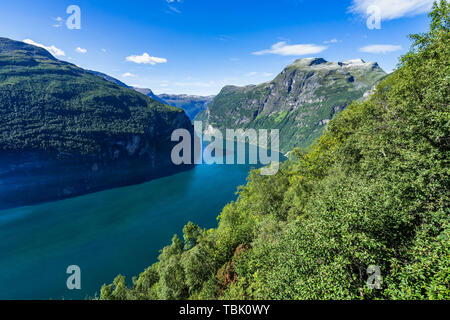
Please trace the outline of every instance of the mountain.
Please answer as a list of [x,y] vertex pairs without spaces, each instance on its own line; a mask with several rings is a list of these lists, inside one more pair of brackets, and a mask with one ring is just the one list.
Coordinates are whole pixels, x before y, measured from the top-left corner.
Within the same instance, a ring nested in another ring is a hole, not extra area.
[[[133,89],[151,98],[164,104],[170,105],[169,103],[160,97],[154,94],[151,89],[145,88],[140,88],[134,87]],[[181,106],[180,108],[182,109]],[[177,107],[176,105],[175,107]]]
[[305,148],[321,135],[329,121],[352,101],[360,99],[378,82],[387,75],[375,62],[366,63],[362,60],[352,60],[341,62],[329,62],[320,58],[307,58],[297,60],[282,71],[274,80],[258,85],[252,85],[243,87],[231,86],[224,87],[211,103],[206,110],[197,115],[196,120],[204,121],[204,127],[211,127],[221,129],[229,128],[280,129],[280,148],[282,152],[287,152],[298,146]]
[[111,82],[69,63],[58,60],[44,49],[4,38],[0,39],[0,208],[15,206],[62,198],[114,187],[142,182],[157,176],[166,175],[184,168],[173,166],[170,156],[172,147],[171,134],[177,128],[193,129],[190,121],[181,109],[162,104],[133,90]]
[[168,104],[172,106],[182,108],[186,113],[190,119],[194,119],[199,112],[206,110],[207,106],[212,102],[215,96],[201,96],[180,94],[180,95],[162,94],[158,96]]
[[160,98],[151,91],[153,90],[146,88],[139,88],[126,85],[126,84],[119,80],[106,74],[97,71],[89,70],[87,70],[91,73],[101,77],[106,80],[117,84],[123,87],[127,88],[132,89],[153,99],[164,104],[168,104],[167,102]]
[[101,77],[106,80],[117,84],[123,87],[132,89],[151,98],[164,104],[183,109],[192,121],[198,113],[205,110],[208,105],[210,104],[214,97],[215,96],[200,96],[186,95],[182,94],[178,95],[163,94],[159,95],[154,94],[152,90],[148,88],[143,88],[133,87],[129,86],[117,79],[106,74],[97,71],[87,70],[91,73]]
[[168,103],[153,93],[151,89],[145,88],[139,88],[126,85],[126,84],[119,80],[106,74],[97,71],[89,70],[87,71],[91,73],[101,77],[106,80],[117,84],[123,87],[127,88],[132,89],[153,99],[164,104],[168,104]]
[[115,83],[123,87],[128,88],[132,88],[119,80],[108,75],[100,72],[91,70],[86,70],[89,72],[93,74],[101,77],[108,81]]

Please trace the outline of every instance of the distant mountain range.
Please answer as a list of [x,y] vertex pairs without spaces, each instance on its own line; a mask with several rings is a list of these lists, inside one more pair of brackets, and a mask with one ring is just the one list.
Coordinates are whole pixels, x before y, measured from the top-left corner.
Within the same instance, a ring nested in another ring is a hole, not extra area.
[[321,135],[327,123],[338,113],[353,101],[361,99],[370,92],[374,85],[387,75],[375,62],[365,62],[360,59],[341,62],[329,62],[320,58],[307,58],[297,60],[282,71],[274,80],[258,85],[252,85],[243,87],[231,86],[224,87],[211,103],[206,110],[199,113],[195,119],[204,122],[204,127],[210,130],[214,128],[220,129],[231,128],[280,129],[280,148],[282,152],[287,152],[296,147],[306,148]]
[[206,110],[207,106],[212,102],[215,96],[205,96],[187,95],[181,94],[179,95],[161,94],[158,96],[168,104],[172,106],[182,108],[190,119],[194,119],[199,112]]
[[166,101],[162,99],[158,96],[153,93],[151,89],[145,88],[141,88],[133,87],[134,90],[143,94],[153,99],[165,104],[170,105],[170,104],[166,102]]
[[183,109],[188,117],[192,120],[202,111],[206,110],[207,106],[212,102],[215,96],[203,96],[180,94],[163,94],[157,95],[153,93],[151,89],[145,88],[140,88],[134,87],[134,91],[135,90],[141,93],[165,104]]
[[91,73],[101,77],[108,81],[115,83],[126,88],[130,88],[151,98],[155,100],[165,104],[183,109],[192,121],[198,113],[202,111],[206,110],[207,106],[211,103],[215,96],[199,96],[195,95],[175,94],[164,94],[158,95],[154,94],[152,90],[148,88],[144,88],[132,87],[127,85],[121,81],[115,78],[100,72],[89,70]]

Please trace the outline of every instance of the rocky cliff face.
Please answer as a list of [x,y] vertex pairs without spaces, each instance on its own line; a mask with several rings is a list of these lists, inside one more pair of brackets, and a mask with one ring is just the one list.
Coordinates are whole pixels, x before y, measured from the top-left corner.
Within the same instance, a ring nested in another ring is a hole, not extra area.
[[224,87],[205,111],[199,114],[196,119],[204,122],[204,127],[212,127],[221,129],[228,128],[280,129],[280,147],[282,152],[287,152],[296,147],[306,147],[313,141],[320,136],[328,122],[340,111],[353,101],[362,98],[366,92],[370,91],[376,83],[387,75],[376,63],[371,62],[367,63],[359,59],[341,62],[328,62],[320,58],[298,59],[282,71],[273,81],[254,86],[239,87],[233,86]]
[[177,167],[172,164],[170,156],[174,143],[170,142],[171,133],[176,129],[183,128],[193,132],[192,124],[182,110],[162,104],[133,90],[111,82],[69,63],[57,60],[43,49],[0,37],[0,209],[15,206],[58,199],[114,187],[137,183],[185,169],[190,167]]

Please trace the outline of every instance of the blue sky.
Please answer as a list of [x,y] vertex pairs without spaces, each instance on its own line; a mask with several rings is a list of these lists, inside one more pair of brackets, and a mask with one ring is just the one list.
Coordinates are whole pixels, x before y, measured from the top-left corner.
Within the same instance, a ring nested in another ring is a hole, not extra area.
[[[383,69],[389,72],[395,68],[399,56],[405,53],[411,45],[407,34],[426,31],[428,24],[427,16],[432,0],[278,0],[271,1],[261,0],[88,0],[81,1],[47,0],[2,0],[0,4],[0,36],[38,44],[50,48],[57,58],[69,61],[83,68],[104,72],[131,85],[150,88],[157,93],[180,93],[204,95],[217,94],[224,85],[232,84],[239,85],[256,84],[271,80],[286,66],[298,58],[315,56],[324,58],[329,61],[341,61],[359,58],[369,61],[377,61]],[[70,29],[66,28],[67,8],[71,5],[78,5],[81,11],[81,29]],[[367,9],[371,5],[380,10],[373,13],[381,17],[381,29],[369,29],[367,25]]]

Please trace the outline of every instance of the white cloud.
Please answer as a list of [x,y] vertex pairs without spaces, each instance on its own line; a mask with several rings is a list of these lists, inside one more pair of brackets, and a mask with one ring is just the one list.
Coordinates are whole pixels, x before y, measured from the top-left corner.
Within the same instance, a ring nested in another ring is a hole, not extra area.
[[402,47],[398,45],[390,45],[382,44],[378,44],[376,45],[370,45],[363,47],[359,49],[361,52],[370,53],[383,53],[381,54],[398,51],[402,49]]
[[248,72],[250,73],[246,73],[245,76],[248,77],[260,76],[263,77],[269,77],[273,76],[273,73],[265,72]]
[[107,52],[107,50],[103,48],[100,50],[103,52]]
[[340,41],[336,39],[332,39],[330,40],[324,41],[324,44],[334,44],[340,42]]
[[54,46],[55,45],[48,46],[42,45],[44,44],[37,43],[30,39],[26,39],[22,41],[30,45],[33,45],[44,49],[48,51],[54,56],[65,56],[65,52],[62,50]]
[[284,56],[297,56],[315,54],[322,52],[328,48],[324,46],[320,46],[312,44],[303,44],[287,45],[286,42],[279,42],[275,44],[269,49],[255,52],[252,53],[255,55],[276,54]]
[[256,72],[250,72],[244,75],[247,77],[250,77],[255,76],[259,73]]
[[122,73],[122,77],[134,77],[135,75],[131,73],[127,72],[123,74]]
[[367,17],[367,9],[371,6],[375,6],[379,8],[381,13],[381,20],[391,20],[399,18],[406,16],[412,16],[424,13],[429,12],[433,4],[434,0],[353,0],[353,5],[349,8],[350,12],[360,14]]
[[82,47],[77,47],[76,50],[76,52],[84,54],[87,53],[87,49],[81,48]]
[[168,60],[164,58],[154,57],[151,56],[147,53],[145,53],[141,55],[134,55],[126,57],[126,61],[133,62],[139,64],[149,64],[154,65],[158,63],[166,63],[167,61]]
[[182,12],[178,9],[172,6],[168,6],[171,11],[178,14]]
[[174,6],[182,2],[182,0],[166,0],[167,6],[169,10],[165,12],[168,13],[174,13],[179,14],[182,12],[179,9]]

